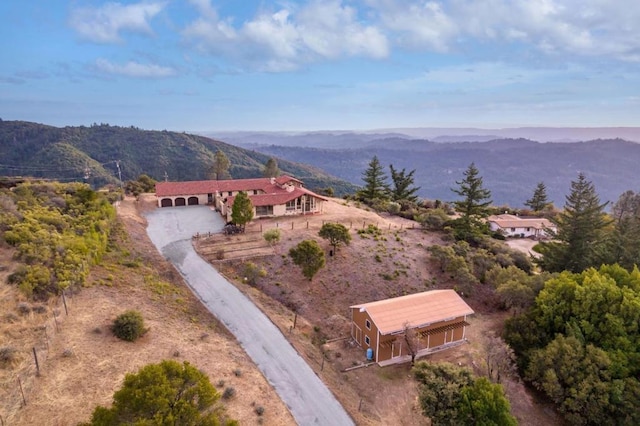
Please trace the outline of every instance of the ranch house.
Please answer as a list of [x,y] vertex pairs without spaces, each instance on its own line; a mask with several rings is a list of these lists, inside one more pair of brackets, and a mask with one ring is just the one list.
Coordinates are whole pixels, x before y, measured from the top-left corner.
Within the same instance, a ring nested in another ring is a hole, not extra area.
[[501,233],[506,237],[516,237],[542,239],[550,237],[552,233],[557,231],[557,226],[546,218],[530,217],[523,217],[507,214],[488,216],[487,220],[491,231],[497,231]]
[[323,204],[327,199],[305,188],[302,181],[289,176],[281,176],[277,178],[268,178],[171,182],[156,182],[156,196],[159,207],[167,207],[193,205],[213,205],[229,222],[231,218],[231,209],[235,196],[242,191],[247,193],[253,205],[255,218],[319,213],[323,212]]
[[[454,346],[465,341],[465,332],[468,325],[466,317],[475,313],[454,290],[433,290],[410,295],[351,306],[351,335],[357,344],[367,351],[372,360],[383,366],[411,360],[411,348],[417,357]],[[409,347],[408,338],[414,348]]]

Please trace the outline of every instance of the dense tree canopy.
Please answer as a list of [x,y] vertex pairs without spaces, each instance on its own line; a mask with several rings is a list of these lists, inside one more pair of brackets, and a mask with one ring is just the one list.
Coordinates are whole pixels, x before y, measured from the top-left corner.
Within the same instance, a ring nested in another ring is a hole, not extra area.
[[254,212],[253,211],[253,206],[249,197],[246,192],[240,191],[235,197],[233,203],[231,217],[233,222],[237,225],[243,228],[248,223],[253,219]]
[[16,186],[12,190],[0,189],[0,231],[4,240],[16,248],[16,259],[21,263],[9,278],[9,282],[18,286],[26,296],[45,299],[52,294],[57,294],[66,289],[83,285],[91,266],[99,262],[106,251],[109,235],[115,219],[115,211],[104,193],[93,192],[86,184],[34,183],[26,182]]
[[295,264],[302,268],[303,275],[311,281],[313,277],[325,264],[325,253],[315,240],[304,240],[296,246],[290,249],[289,254]]
[[487,228],[482,219],[488,216],[490,212],[489,207],[491,204],[491,192],[483,187],[483,180],[475,164],[471,163],[463,174],[464,178],[460,181],[456,181],[458,188],[452,188],[453,192],[463,199],[454,202],[455,210],[460,214],[460,218],[454,221],[454,232],[456,239],[462,240],[473,241],[481,234],[485,232]]
[[604,239],[604,229],[610,222],[604,212],[607,203],[601,203],[596,192],[593,183],[587,180],[584,174],[580,173],[577,180],[571,182],[571,192],[566,198],[564,209],[554,221],[557,227],[557,232],[552,241],[541,243],[539,248],[542,256],[539,263],[544,270],[555,272],[566,270],[573,272],[580,272],[591,266],[597,266],[607,260],[606,247]]
[[443,425],[460,426],[485,425],[506,426],[517,425],[516,419],[510,414],[510,406],[505,396],[501,385],[490,383],[485,377],[475,378],[468,369],[455,366],[448,363],[439,363],[419,362],[413,369],[413,374],[419,385],[419,399],[424,415],[431,419],[432,425],[437,426]]
[[167,426],[182,425],[204,426],[235,425],[235,421],[225,420],[222,410],[213,406],[221,398],[206,375],[187,362],[181,364],[172,360],[166,360],[158,364],[147,365],[134,374],[128,374],[125,378],[122,388],[114,394],[112,407],[108,409],[100,406],[96,408],[89,424],[93,426],[113,426],[126,424]]
[[640,424],[640,384],[638,377],[640,370],[640,273],[637,268],[630,272],[617,265],[600,267],[599,271],[591,268],[579,274],[564,272],[546,282],[530,311],[507,321],[505,338],[516,351],[526,379],[556,402],[571,424],[582,425],[625,424]]

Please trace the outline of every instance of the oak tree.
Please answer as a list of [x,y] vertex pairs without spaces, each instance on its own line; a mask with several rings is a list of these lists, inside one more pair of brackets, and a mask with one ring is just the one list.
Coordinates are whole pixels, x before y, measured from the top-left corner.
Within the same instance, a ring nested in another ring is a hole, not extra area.
[[127,374],[121,389],[115,392],[111,409],[99,406],[94,411],[89,426],[114,426],[124,424],[167,425],[231,425],[237,422],[224,419],[224,414],[220,408],[214,407],[220,396],[205,374],[187,362],[181,364],[172,360],[165,360],[158,364],[147,365],[134,374]]
[[338,246],[342,244],[348,245],[351,240],[351,236],[347,228],[343,225],[338,223],[329,222],[324,224],[323,224],[319,232],[319,236],[324,239],[328,240],[333,248],[334,252],[337,251]]
[[325,264],[325,253],[315,240],[304,240],[296,246],[290,249],[289,254],[295,264],[301,267],[303,275],[311,281],[313,277]]

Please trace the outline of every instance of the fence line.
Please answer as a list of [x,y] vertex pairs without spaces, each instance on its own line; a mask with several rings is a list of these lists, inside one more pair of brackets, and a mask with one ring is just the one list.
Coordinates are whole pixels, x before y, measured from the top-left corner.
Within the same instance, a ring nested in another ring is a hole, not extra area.
[[[370,226],[374,226],[384,231],[423,229],[420,225],[414,222],[407,224],[402,224],[398,225],[389,223],[387,226],[380,227],[380,221],[373,222],[371,221],[337,221],[323,220],[319,222],[306,220],[276,221],[271,220],[267,221],[262,221],[259,219],[247,225],[246,225],[244,233],[261,233],[269,229],[304,230],[315,229],[320,230],[325,223],[338,223],[344,225],[347,229],[356,231],[365,230]],[[191,237],[194,239],[206,238],[222,233],[224,231],[214,232],[208,231],[198,232]]]
[[[47,361],[51,355],[50,348],[53,340],[62,328],[65,318],[69,313],[72,298],[68,297],[58,296],[49,305],[44,323],[31,327],[40,332],[34,341],[28,347],[20,348],[22,359],[15,369],[15,373],[8,374],[0,384],[0,398],[4,403],[3,411],[0,415],[6,424],[13,424],[20,409],[25,405],[29,405],[29,396],[36,385],[36,378],[45,372],[48,366]],[[31,312],[27,315],[39,315]]]

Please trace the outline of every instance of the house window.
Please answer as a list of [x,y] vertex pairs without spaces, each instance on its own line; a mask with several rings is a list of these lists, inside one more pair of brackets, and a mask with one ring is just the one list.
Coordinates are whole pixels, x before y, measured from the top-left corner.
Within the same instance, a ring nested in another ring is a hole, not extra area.
[[288,211],[292,211],[296,210],[296,199],[289,201],[286,204],[286,210]]
[[256,195],[258,195],[258,190],[253,190],[253,194]]
[[530,228],[528,226],[526,229],[527,232],[530,232]]
[[511,228],[511,232],[515,232],[516,230],[516,228]]
[[367,320],[369,319],[365,320],[365,327],[369,330],[371,330],[371,324],[369,320]]
[[369,336],[365,336],[365,342],[367,346],[370,346],[370,340]]
[[256,206],[256,216],[266,216],[273,215],[273,206]]
[[233,192],[232,191],[228,191],[228,196],[232,196],[233,194]]

